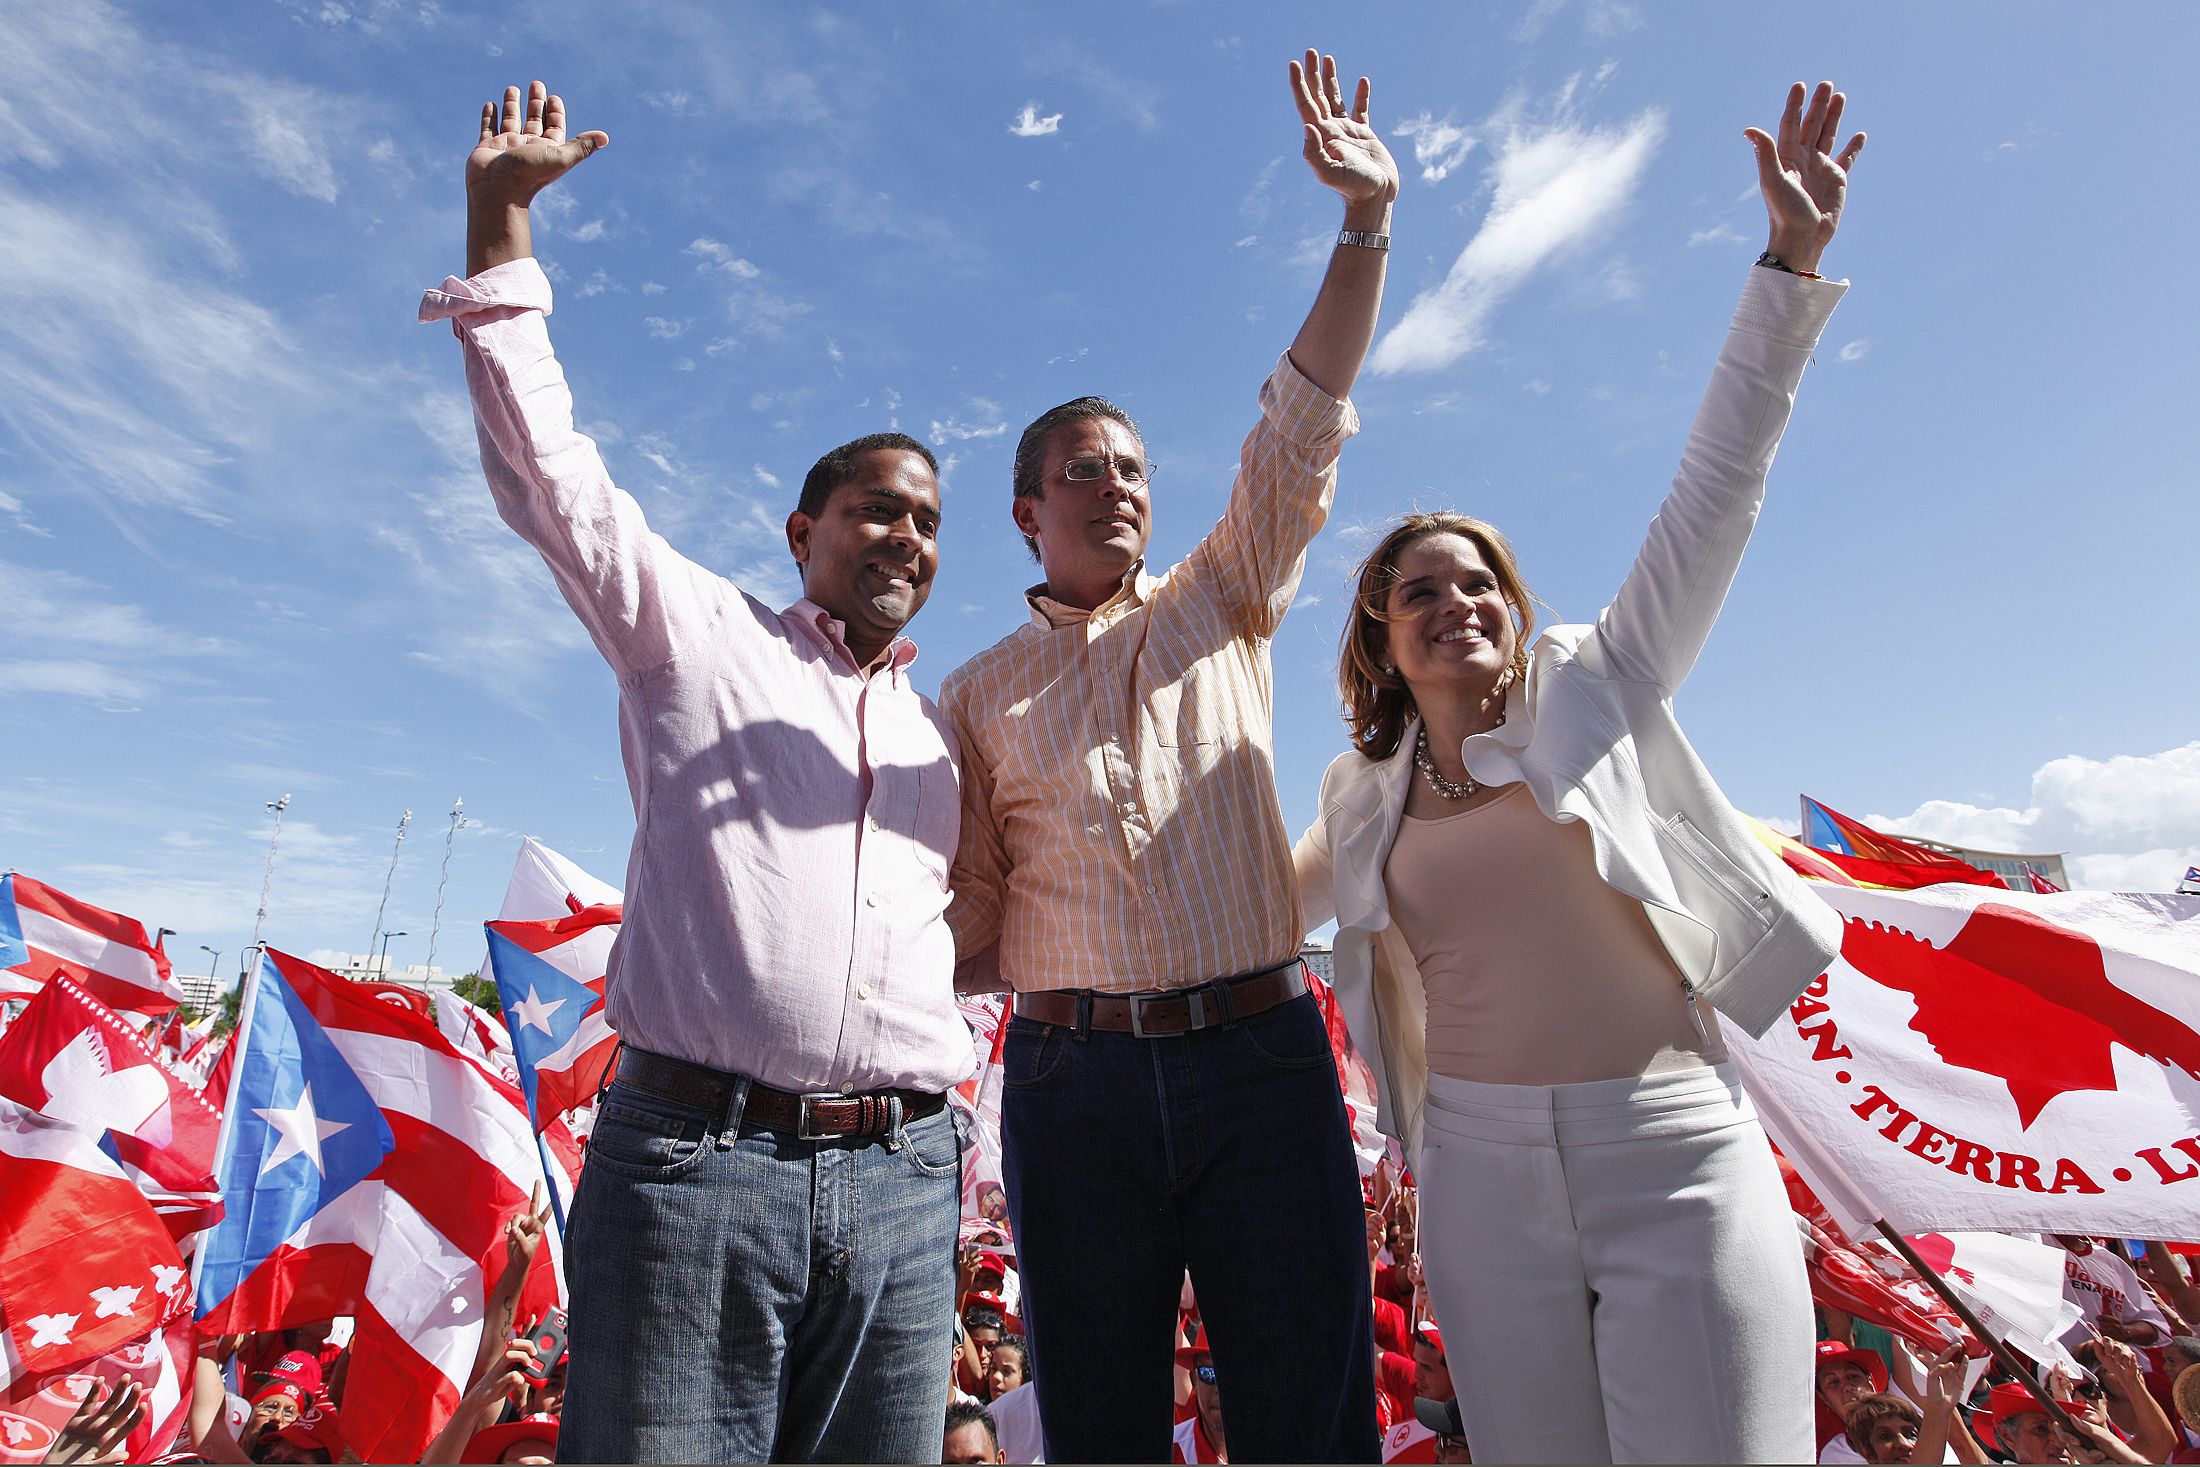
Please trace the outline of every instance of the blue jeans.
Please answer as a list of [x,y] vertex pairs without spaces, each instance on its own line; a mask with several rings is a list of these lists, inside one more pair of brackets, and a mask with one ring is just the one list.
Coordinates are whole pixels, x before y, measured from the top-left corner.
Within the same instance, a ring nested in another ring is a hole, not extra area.
[[1378,1461],[1369,1265],[1362,1196],[1328,1037],[1313,997],[1305,995],[1226,1026],[1158,1040],[1013,1020],[1004,1046],[1003,1163],[1035,1382],[1051,1462],[1168,1462],[1171,1448],[1173,1332],[1182,1275],[1189,1270],[1212,1347],[1231,1458],[1248,1462]]
[[949,1112],[937,1112],[883,1139],[806,1141],[739,1123],[748,1085],[738,1081],[724,1115],[709,1114],[616,1081],[605,1095],[573,1206],[566,1255],[570,1302],[568,1390],[558,1444],[560,1460],[586,1462],[938,1461],[948,1389],[960,1186],[959,1140]]

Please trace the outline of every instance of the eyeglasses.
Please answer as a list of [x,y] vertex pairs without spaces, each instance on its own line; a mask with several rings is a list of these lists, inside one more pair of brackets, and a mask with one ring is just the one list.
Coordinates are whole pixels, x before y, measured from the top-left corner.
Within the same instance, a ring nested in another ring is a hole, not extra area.
[[2106,1394],[2105,1387],[2097,1381],[2083,1380],[2075,1383],[2073,1390],[2077,1396],[2090,1400],[2104,1399]]
[[1217,1382],[1216,1368],[1211,1363],[1196,1367],[1194,1373],[1197,1380],[1201,1383],[1212,1385]]
[[1111,466],[1123,482],[1135,487],[1149,483],[1157,466],[1151,460],[1122,455],[1111,458],[1104,456],[1086,456],[1069,459],[1058,471],[1070,482],[1092,482],[1105,478]]

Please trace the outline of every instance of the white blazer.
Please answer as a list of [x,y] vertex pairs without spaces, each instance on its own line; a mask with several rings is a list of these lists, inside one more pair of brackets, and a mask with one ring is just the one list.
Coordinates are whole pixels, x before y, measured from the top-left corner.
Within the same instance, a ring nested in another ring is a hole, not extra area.
[[[1807,893],[1725,798],[1681,731],[1670,702],[1713,627],[1761,506],[1766,477],[1811,351],[1846,286],[1753,266],[1673,484],[1623,585],[1594,625],[1557,625],[1535,640],[1527,675],[1508,692],[1503,725],[1463,741],[1465,767],[1483,785],[1524,782],[1547,818],[1588,823],[1599,873],[1613,888],[1639,901],[1682,974],[1703,997],[1752,1035],[1764,1032],[1839,950],[1839,917]],[[1419,974],[1390,917],[1383,871],[1405,807],[1418,724],[1409,722],[1397,752],[1382,762],[1348,750],[1323,777],[1319,815],[1293,851],[1304,920],[1309,929],[1335,918],[1335,992],[1356,1044],[1375,1073],[1379,1126],[1418,1157],[1426,1092],[1425,1011]]]

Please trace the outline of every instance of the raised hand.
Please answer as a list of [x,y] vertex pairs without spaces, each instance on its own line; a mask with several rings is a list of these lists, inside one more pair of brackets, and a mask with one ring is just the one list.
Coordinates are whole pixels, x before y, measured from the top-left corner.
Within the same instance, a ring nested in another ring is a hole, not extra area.
[[1824,250],[1835,234],[1844,207],[1849,172],[1867,140],[1859,131],[1834,155],[1846,98],[1824,81],[1807,97],[1803,83],[1792,85],[1775,136],[1753,127],[1744,132],[1754,149],[1770,223],[1770,251],[1795,270],[1814,273]]
[[610,141],[607,132],[587,131],[568,137],[564,102],[539,80],[529,84],[524,100],[517,85],[505,88],[501,109],[493,102],[482,105],[479,140],[466,161],[465,182],[470,197],[491,197],[502,206],[526,206],[537,193]]
[[524,1275],[544,1235],[549,1215],[542,1184],[536,1183],[529,1206],[521,1210],[508,1220],[504,1233],[507,1272],[515,1270]]
[[1349,212],[1354,206],[1384,206],[1397,197],[1400,174],[1394,159],[1367,121],[1371,82],[1364,76],[1359,79],[1351,106],[1347,105],[1333,58],[1308,49],[1303,60],[1289,63],[1290,81],[1304,131],[1304,155],[1319,181],[1342,196]]
[[120,1460],[120,1447],[144,1415],[139,1387],[133,1382],[123,1381],[112,1383],[104,1400],[96,1385],[63,1428],[43,1461],[52,1464],[72,1464]]

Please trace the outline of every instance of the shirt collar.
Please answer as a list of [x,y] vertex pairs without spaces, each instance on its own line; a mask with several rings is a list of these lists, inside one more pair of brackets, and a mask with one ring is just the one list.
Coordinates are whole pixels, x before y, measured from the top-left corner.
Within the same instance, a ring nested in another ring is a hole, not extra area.
[[[807,635],[813,636],[820,645],[838,652],[842,663],[852,671],[861,672],[844,638],[844,624],[808,597],[802,597],[783,613],[783,620],[799,628]],[[905,636],[897,636],[890,645],[883,669],[898,675],[916,659],[918,649],[913,640]]]
[[1159,581],[1145,572],[1145,560],[1141,557],[1127,568],[1116,592],[1098,607],[1090,610],[1069,605],[1049,596],[1047,583],[1042,582],[1027,589],[1025,596],[1031,611],[1033,624],[1043,629],[1058,629],[1094,619],[1111,619],[1116,614],[1145,602]]

